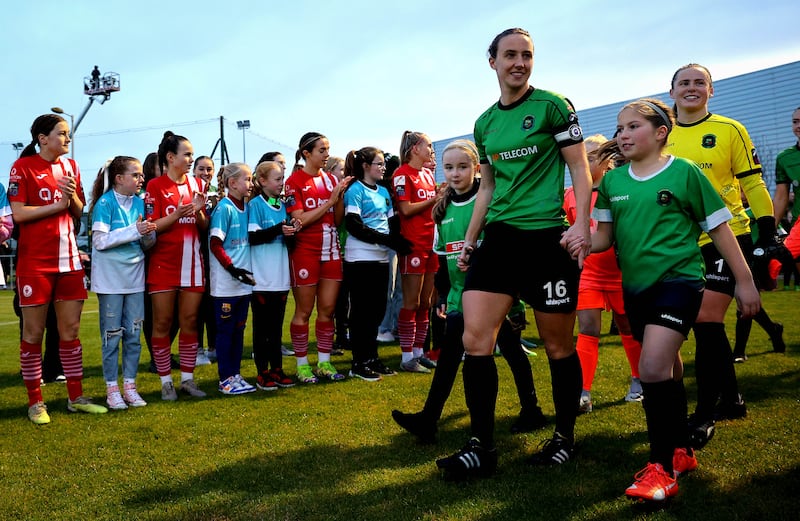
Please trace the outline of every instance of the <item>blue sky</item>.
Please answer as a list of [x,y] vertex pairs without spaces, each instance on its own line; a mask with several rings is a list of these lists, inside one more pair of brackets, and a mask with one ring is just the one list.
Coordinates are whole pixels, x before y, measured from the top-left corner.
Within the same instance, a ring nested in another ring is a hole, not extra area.
[[12,142],[29,143],[32,119],[57,105],[78,117],[89,99],[82,93],[82,80],[93,68],[120,73],[122,89],[105,104],[92,106],[76,133],[75,150],[87,186],[105,159],[120,154],[142,157],[155,150],[166,128],[191,139],[197,155],[210,153],[219,135],[219,115],[226,117],[225,135],[231,161],[242,160],[242,134],[235,121],[249,118],[252,128],[245,134],[247,162],[253,162],[265,151],[279,149],[292,156],[302,134],[313,129],[329,136],[333,154],[343,156],[350,149],[370,145],[396,152],[403,129],[420,130],[436,140],[471,132],[474,119],[499,97],[496,78],[486,59],[486,48],[495,34],[515,25],[531,31],[535,46],[534,85],[567,95],[579,110],[667,90],[672,71],[687,62],[702,62],[719,79],[798,60],[800,40],[797,36],[800,8],[795,0],[749,1],[675,1],[661,3],[573,2],[379,1],[317,2],[300,0],[289,2],[231,0],[105,2],[39,0],[4,9],[1,25],[3,124],[0,134],[0,182],[7,183],[8,172],[16,156]]

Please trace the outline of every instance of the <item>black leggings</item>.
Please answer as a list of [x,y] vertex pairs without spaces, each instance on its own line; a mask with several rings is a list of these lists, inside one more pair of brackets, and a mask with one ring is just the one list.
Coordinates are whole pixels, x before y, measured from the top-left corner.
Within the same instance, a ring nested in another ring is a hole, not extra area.
[[282,368],[282,356],[281,347],[283,327],[288,291],[262,292],[253,292],[251,300],[252,316],[252,341],[255,365],[259,374],[271,369]]
[[[445,334],[429,392],[423,411],[436,422],[440,418],[444,405],[450,395],[464,352],[462,337],[464,332],[464,316],[458,312],[452,312],[447,314]],[[512,328],[506,319],[498,332],[497,343],[512,372],[522,409],[535,408],[538,404],[530,363],[520,344],[521,332]]]
[[354,363],[359,363],[378,358],[378,347],[376,337],[385,312],[387,295],[386,290],[389,278],[389,263],[364,261],[362,262],[344,262],[344,274],[345,284],[349,287],[350,297],[350,314],[349,319],[350,341]]

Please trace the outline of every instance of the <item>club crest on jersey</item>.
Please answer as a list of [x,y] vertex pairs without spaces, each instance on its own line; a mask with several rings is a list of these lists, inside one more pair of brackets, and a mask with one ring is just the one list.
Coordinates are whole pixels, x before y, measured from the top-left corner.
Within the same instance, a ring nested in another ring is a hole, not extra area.
[[529,130],[533,128],[535,121],[535,117],[532,115],[528,115],[523,119],[522,126],[522,130]]
[[708,149],[716,147],[716,136],[712,134],[707,134],[702,137],[701,143],[702,147]]
[[657,192],[657,203],[661,206],[668,206],[672,201],[674,197],[673,193],[669,190],[663,189]]

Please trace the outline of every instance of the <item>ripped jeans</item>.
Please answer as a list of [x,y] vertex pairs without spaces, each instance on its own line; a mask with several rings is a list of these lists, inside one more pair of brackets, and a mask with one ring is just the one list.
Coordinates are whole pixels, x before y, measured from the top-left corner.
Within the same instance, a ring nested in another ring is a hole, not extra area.
[[122,361],[123,377],[127,379],[136,379],[141,350],[141,343],[140,336],[144,315],[144,292],[129,294],[98,294],[99,306],[99,320],[102,348],[102,365],[105,382],[112,382],[117,380],[120,341],[122,341]]

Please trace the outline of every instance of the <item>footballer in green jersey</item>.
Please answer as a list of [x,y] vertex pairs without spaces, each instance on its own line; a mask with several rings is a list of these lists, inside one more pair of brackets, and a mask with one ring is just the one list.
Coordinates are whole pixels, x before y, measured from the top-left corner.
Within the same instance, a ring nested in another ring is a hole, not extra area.
[[696,165],[688,160],[672,157],[662,170],[645,178],[638,178],[630,173],[630,165],[625,165],[607,173],[600,185],[593,217],[601,222],[612,222],[625,291],[638,294],[658,282],[680,280],[702,286],[704,271],[703,261],[697,242],[699,235],[729,220],[731,214],[710,183]]
[[776,160],[776,188],[774,202],[774,208],[776,221],[780,221],[785,216],[789,201],[789,186],[795,196],[791,210],[792,214],[792,224],[796,223],[800,213],[800,198],[797,193],[800,188],[800,107],[792,113],[792,129],[798,140],[796,144],[780,153]]

